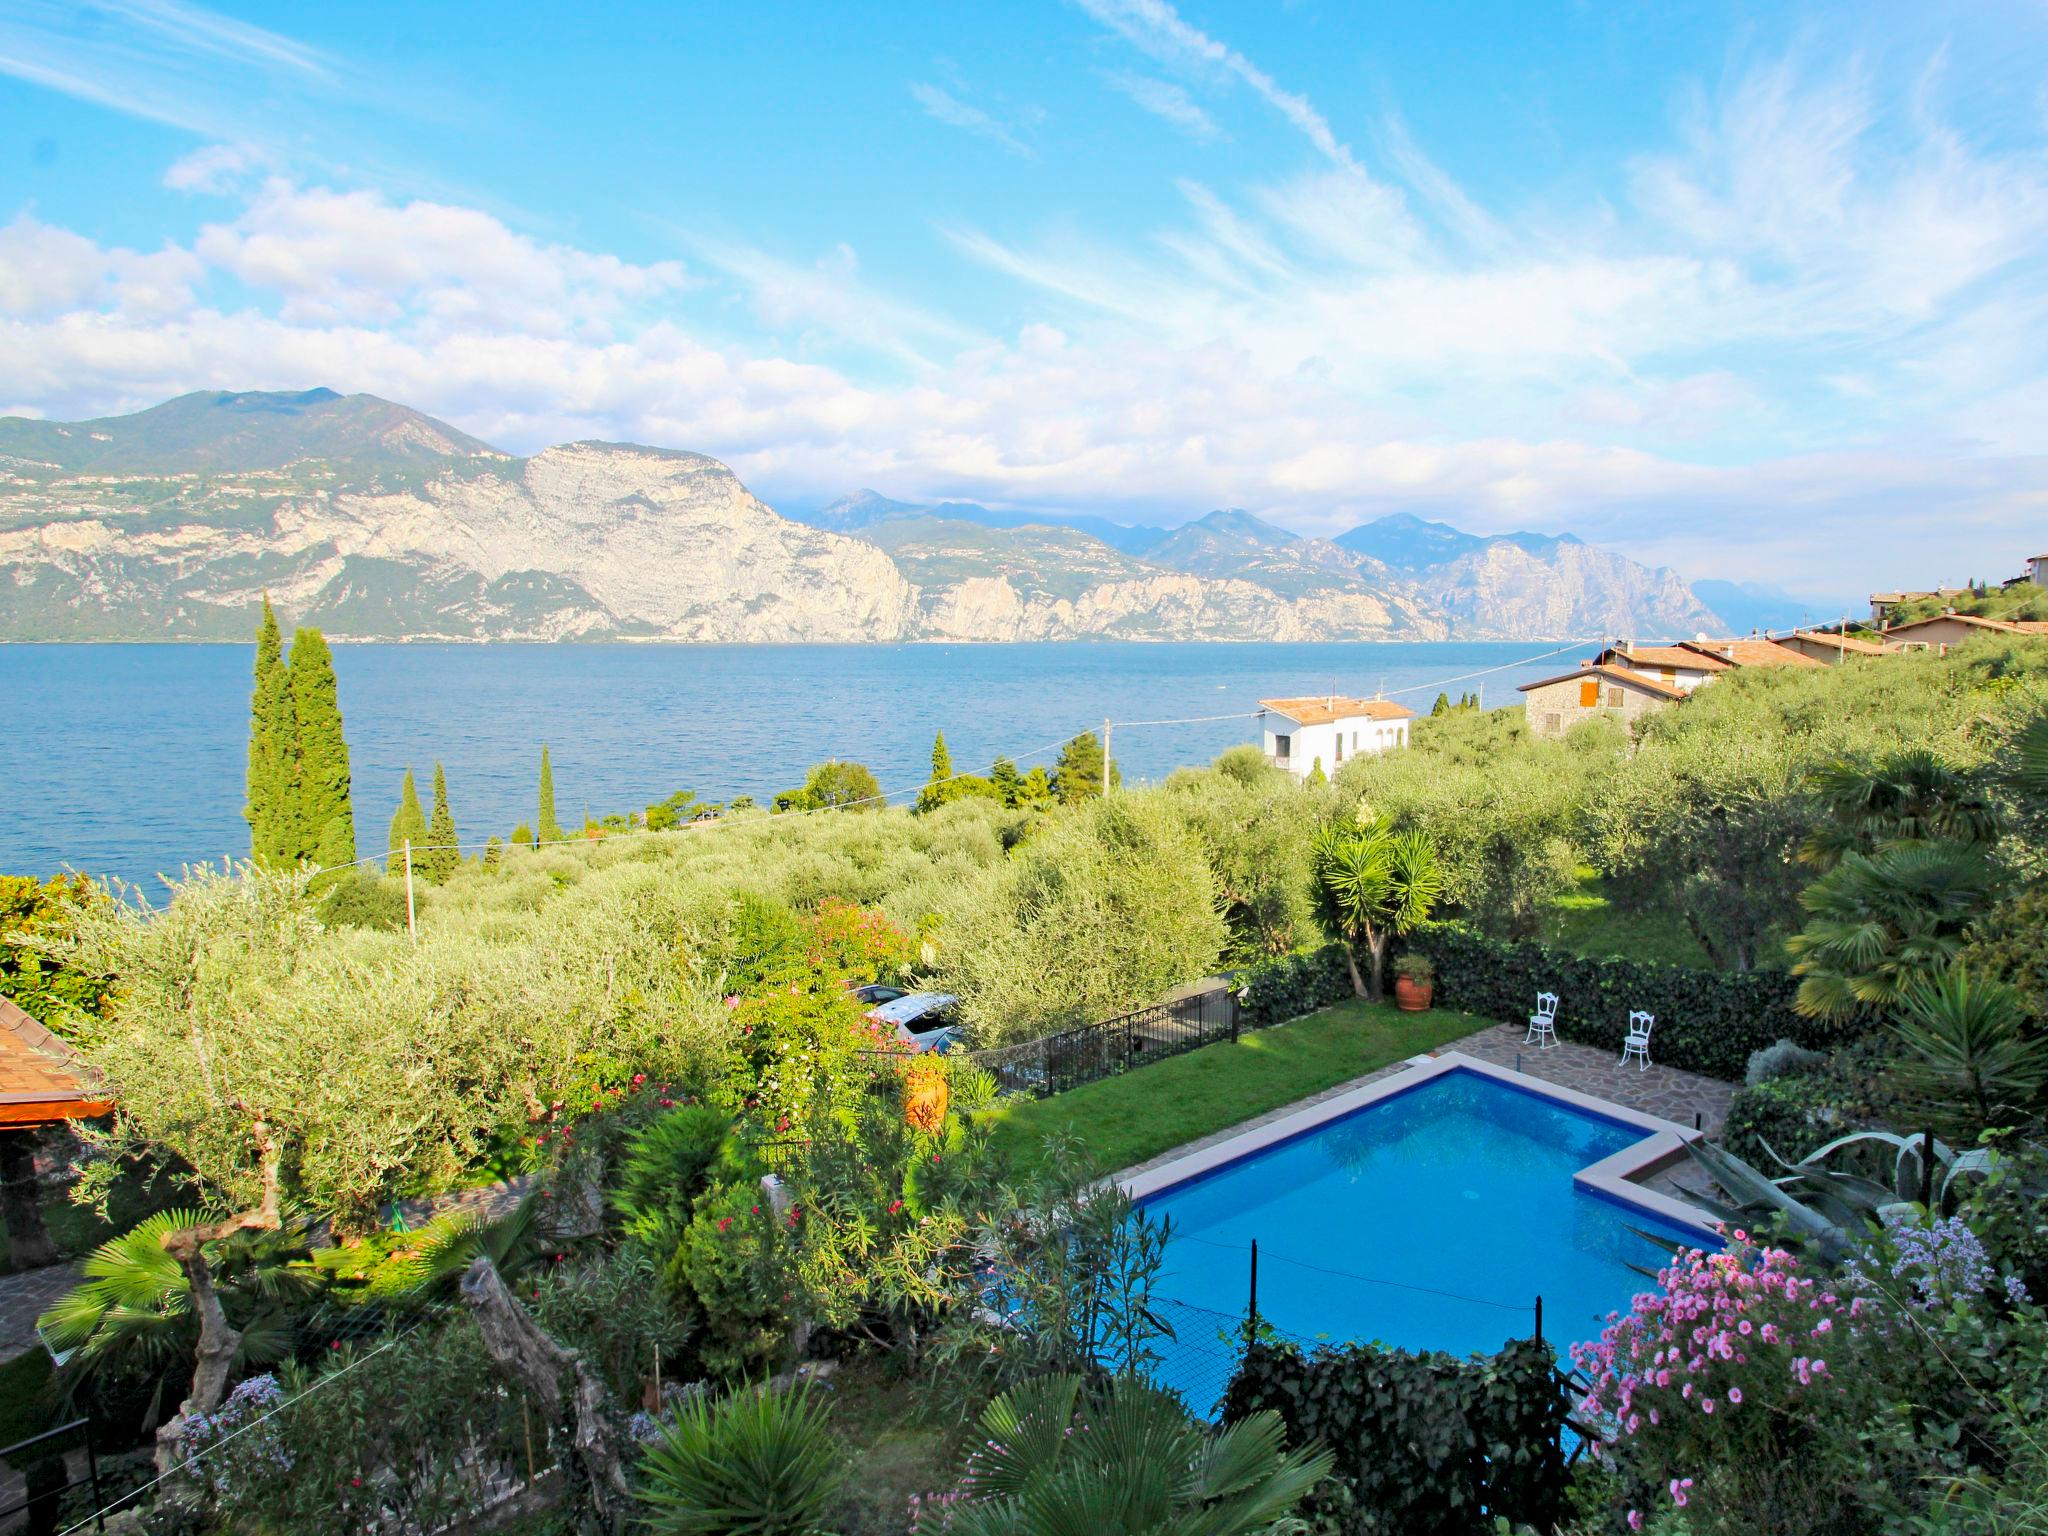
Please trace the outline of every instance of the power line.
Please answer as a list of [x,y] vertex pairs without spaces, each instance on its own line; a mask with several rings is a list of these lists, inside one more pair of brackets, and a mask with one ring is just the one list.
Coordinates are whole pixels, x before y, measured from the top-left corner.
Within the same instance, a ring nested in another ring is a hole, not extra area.
[[[573,835],[552,839],[534,839],[513,846],[535,849],[650,836],[683,836],[704,832],[716,826],[741,825],[724,816],[713,816],[666,829],[636,828],[602,832],[599,836]],[[963,771],[834,805],[771,813],[770,822],[853,810],[916,794],[929,787],[976,776],[972,770]],[[1542,661],[1593,642],[1600,637],[1584,637],[1539,654],[1471,672],[1390,690],[1391,697],[1420,693]],[[1267,711],[1255,710],[1208,716],[1104,722],[1109,729],[1125,729],[1209,724],[1261,718]],[[397,850],[386,850],[337,865],[316,867],[307,873],[314,877],[388,862]],[[1067,745],[1087,733],[1085,729],[1022,752],[1004,755],[1014,762],[1024,762]],[[464,844],[413,844],[412,852],[447,851],[462,852]]]

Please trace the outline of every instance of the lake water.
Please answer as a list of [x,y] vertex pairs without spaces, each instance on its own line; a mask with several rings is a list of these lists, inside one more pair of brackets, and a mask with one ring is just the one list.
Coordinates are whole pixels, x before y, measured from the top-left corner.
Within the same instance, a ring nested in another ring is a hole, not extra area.
[[[1128,782],[1148,782],[1256,736],[1259,697],[1380,692],[1425,712],[1439,690],[1483,689],[1487,704],[1514,703],[1514,686],[1573,664],[1542,641],[1507,644],[1030,644],[977,646],[337,645],[335,663],[353,766],[359,846],[381,847],[406,766],[415,768],[425,799],[436,759],[445,765],[459,831],[478,842],[533,818],[539,744],[550,743],[560,821],[642,807],[682,787],[714,801],[749,792],[762,800],[800,782],[808,765],[834,755],[868,763],[888,790],[910,796],[927,775],[933,731],[944,729],[957,771],[982,770],[998,753],[1050,766],[1061,739],[1118,719],[1112,749]],[[49,873],[68,867],[154,885],[154,873],[248,849],[242,806],[253,647],[222,645],[0,645],[0,873]],[[1236,716],[1155,727],[1134,722]]]

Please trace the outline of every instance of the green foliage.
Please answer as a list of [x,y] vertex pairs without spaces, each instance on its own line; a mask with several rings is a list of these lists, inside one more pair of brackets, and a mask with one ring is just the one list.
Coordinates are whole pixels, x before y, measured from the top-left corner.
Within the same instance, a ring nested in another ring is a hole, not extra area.
[[[320,905],[320,920],[328,927],[352,927],[391,932],[405,930],[407,923],[405,888],[402,880],[379,874],[374,868],[364,868],[329,887]],[[426,907],[426,899],[416,888],[414,902],[415,916]]]
[[831,759],[811,767],[802,786],[775,796],[776,811],[803,811],[853,809],[864,811],[880,811],[885,803],[879,782],[869,768],[856,762]]
[[1829,1069],[1778,1076],[1739,1087],[1732,1096],[1719,1140],[1731,1154],[1757,1166],[1770,1166],[1774,1155],[1797,1162],[1850,1130],[1864,1118],[1864,1097],[1839,1071]]
[[662,801],[646,806],[645,825],[651,831],[670,830],[692,821],[716,817],[720,809],[716,803],[699,801],[694,791],[685,789],[676,791]]
[[403,777],[399,803],[391,824],[387,845],[390,855],[385,865],[391,875],[403,876],[407,868],[404,847],[409,842],[413,848],[412,867],[415,876],[423,875],[426,855],[423,850],[428,838],[428,824],[418,795],[413,772],[409,767]]
[[2043,1088],[2048,1085],[2048,1038],[2028,1032],[2020,993],[2005,983],[1972,978],[1965,966],[1960,965],[1909,984],[1901,992],[1893,1032],[1905,1051],[1897,1069],[1904,1090],[1922,1102],[1927,1120],[1936,1129],[1972,1142],[1984,1131],[2029,1123],[2039,1116]]
[[426,878],[437,883],[444,881],[460,866],[462,859],[456,825],[449,802],[445,773],[441,763],[435,762],[433,810],[426,828],[424,870]]
[[249,756],[244,814],[250,825],[252,858],[267,867],[294,863],[302,850],[296,813],[295,767],[297,735],[280,630],[266,592],[258,632],[252,696]]
[[1813,774],[1811,784],[1827,817],[1802,843],[1801,859],[1823,870],[1833,869],[1846,851],[1870,853],[1890,843],[1943,841],[1984,844],[1994,841],[1997,831],[1995,812],[1982,786],[1931,749],[1913,748],[1887,756],[1872,765],[1843,760],[1825,765]]
[[[1051,788],[1060,803],[1071,806],[1102,795],[1105,782],[1105,761],[1103,743],[1092,731],[1084,731],[1064,744],[1056,761],[1051,778]],[[1111,763],[1108,767],[1108,784],[1113,787],[1121,783],[1120,771]]]
[[[2012,984],[2018,991],[2023,1009],[2038,1028],[2048,1025],[2048,882],[2028,887],[1985,909],[1973,922],[1957,958],[1979,976]],[[5,957],[0,955],[0,973],[4,973]]]
[[1329,808],[1329,797],[1306,793],[1283,772],[1270,767],[1255,747],[1227,764],[1221,758],[1213,771],[1185,770],[1171,775],[1163,789],[1170,808],[1200,840],[1229,932],[1223,963],[1240,967],[1292,949],[1314,936],[1314,919],[1309,900],[1311,835],[1319,815]]
[[681,1106],[664,1113],[631,1136],[626,1145],[611,1198],[625,1235],[658,1255],[672,1253],[689,1222],[692,1208],[725,1144],[731,1128],[729,1116],[708,1106]]
[[1560,999],[1556,1026],[1559,1037],[1620,1052],[1629,1012],[1642,1009],[1657,1016],[1651,1055],[1658,1062],[1731,1080],[1742,1077],[1750,1053],[1783,1038],[1813,1049],[1826,1049],[1856,1036],[1858,1025],[1808,1017],[1794,1010],[1796,982],[1784,973],[1700,971],[1648,962],[1582,956],[1534,944],[1491,940],[1460,924],[1435,922],[1409,936],[1410,946],[1428,955],[1437,969],[1437,1004],[1496,1019],[1526,1018],[1539,991],[1556,992]]
[[[1327,933],[1345,947],[1355,989],[1376,1002],[1384,996],[1384,970],[1389,944],[1424,923],[1447,885],[1428,834],[1422,831],[1392,832],[1381,822],[1364,825],[1333,823],[1318,831],[1311,849],[1317,915]],[[1360,978],[1354,951],[1362,943],[1370,956],[1368,978]]]
[[326,868],[352,862],[356,857],[351,791],[351,770],[331,652],[320,630],[302,627],[294,633],[287,669],[295,740],[295,811],[298,857],[314,859]]
[[529,847],[535,842],[535,834],[531,826],[522,822],[514,828],[509,840],[512,846],[519,847]]
[[1868,854],[1851,850],[1799,896],[1810,918],[1805,928],[1786,942],[1800,982],[1797,1005],[1802,1013],[1837,1020],[1868,1017],[1898,1006],[1915,983],[1948,967],[1961,949],[1966,928],[1991,891],[1994,874],[1987,855],[1978,845],[1954,842],[1891,842]]
[[1257,1028],[1302,1016],[1341,1001],[1355,994],[1343,945],[1331,944],[1317,948],[1275,956],[1239,970],[1231,987],[1237,998],[1243,1027]]
[[1016,809],[1021,801],[1023,780],[1014,761],[1007,757],[998,757],[990,769],[989,781],[992,797],[1005,808]]
[[1125,796],[1093,801],[1019,845],[1009,858],[983,869],[937,897],[940,944],[936,983],[959,996],[978,1045],[995,1045],[1110,1016],[1150,1002],[1170,987],[1208,974],[1223,950],[1226,933],[1202,846],[1158,796]]
[[642,1458],[636,1499],[645,1507],[640,1521],[649,1529],[678,1536],[835,1536],[837,1507],[846,1473],[828,1424],[825,1402],[805,1388],[778,1390],[746,1387],[710,1402],[700,1396],[681,1405]]
[[800,1284],[792,1269],[796,1255],[786,1229],[758,1184],[750,1180],[715,1187],[702,1196],[667,1269],[666,1278],[693,1299],[699,1330],[695,1345],[703,1366],[721,1379],[743,1382],[786,1365]]
[[[37,1320],[53,1349],[76,1351],[70,1364],[72,1381],[115,1374],[154,1383],[149,1418],[184,1394],[199,1333],[186,1272],[162,1246],[166,1234],[203,1225],[201,1214],[188,1209],[159,1212],[101,1245],[81,1264],[82,1281]],[[303,1230],[241,1232],[205,1246],[214,1282],[228,1320],[242,1335],[236,1358],[240,1365],[259,1365],[283,1359],[293,1346],[292,1316],[316,1288],[311,1274],[291,1262],[306,1253]]]
[[1224,1399],[1223,1418],[1231,1424],[1260,1413],[1278,1413],[1289,1446],[1327,1445],[1334,1451],[1334,1473],[1348,1485],[1360,1530],[1465,1536],[1491,1516],[1549,1531],[1564,1510],[1568,1475],[1559,1437],[1570,1409],[1552,1350],[1540,1340],[1516,1340],[1493,1356],[1456,1357],[1357,1345],[1303,1352],[1292,1344],[1261,1339],[1249,1347]]
[[0,875],[0,994],[55,1033],[71,1033],[74,1017],[97,1015],[111,992],[111,979],[66,964],[38,945],[63,940],[72,930],[77,910],[104,901],[104,894],[86,875],[66,873],[40,882],[30,877]]
[[562,841],[566,835],[557,818],[554,780],[549,749],[544,742],[541,749],[538,792],[537,835],[542,843],[554,843]]
[[1160,1536],[1247,1536],[1295,1529],[1289,1517],[1331,1466],[1332,1456],[1322,1449],[1285,1449],[1279,1415],[1263,1411],[1216,1432],[1192,1423],[1175,1396],[1136,1377],[1122,1376],[1092,1395],[1077,1374],[1042,1376],[996,1398],[981,1415],[982,1445],[969,1457],[946,1529],[956,1536],[1066,1536],[1086,1532],[1145,1532]]

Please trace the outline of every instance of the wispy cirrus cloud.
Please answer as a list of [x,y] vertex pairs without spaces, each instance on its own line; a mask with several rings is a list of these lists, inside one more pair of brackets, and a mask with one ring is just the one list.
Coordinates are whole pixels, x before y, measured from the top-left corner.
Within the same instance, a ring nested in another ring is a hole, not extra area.
[[942,87],[925,82],[911,82],[908,87],[911,96],[928,115],[939,121],[994,142],[1009,152],[1022,158],[1036,158],[1036,152],[1008,126],[983,109],[962,100]]
[[1125,70],[1106,70],[1100,72],[1105,82],[1139,106],[1197,143],[1208,143],[1227,136],[1207,111],[1196,102],[1184,87],[1169,81]]

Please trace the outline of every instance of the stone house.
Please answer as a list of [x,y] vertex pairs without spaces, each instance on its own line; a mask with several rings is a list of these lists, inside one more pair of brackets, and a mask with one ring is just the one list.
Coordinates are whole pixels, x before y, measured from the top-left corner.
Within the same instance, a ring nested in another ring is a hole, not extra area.
[[1520,686],[1530,727],[1540,737],[1559,737],[1577,723],[1602,715],[1614,715],[1627,724],[1684,699],[1687,691],[1674,684],[1613,663],[1588,662],[1571,672]]

